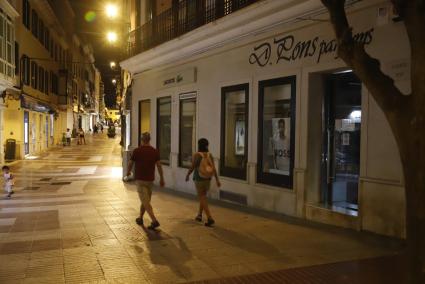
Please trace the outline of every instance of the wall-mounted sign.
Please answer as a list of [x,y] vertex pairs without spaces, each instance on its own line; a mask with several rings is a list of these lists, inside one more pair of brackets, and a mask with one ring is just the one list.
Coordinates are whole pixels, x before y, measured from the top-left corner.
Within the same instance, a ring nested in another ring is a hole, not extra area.
[[182,100],[196,98],[196,94],[198,93],[194,92],[190,92],[188,93],[180,94],[179,97],[180,100]]
[[383,69],[386,74],[387,74],[396,81],[400,81],[409,80],[410,76],[411,68],[411,64],[409,59],[397,59],[399,60],[395,60],[383,63]]
[[[249,57],[249,64],[256,65],[263,67],[269,65],[277,64],[283,62],[288,62],[300,60],[306,58],[314,58],[317,64],[319,63],[322,57],[327,54],[335,53],[337,49],[337,43],[336,39],[329,40],[323,39],[318,36],[308,40],[299,40],[293,35],[284,35],[286,36],[276,37],[265,42],[261,43],[254,47],[252,52]],[[367,31],[357,33],[353,35],[355,41],[363,44],[368,45],[372,42],[374,29],[373,28]]]
[[167,88],[196,82],[196,68],[189,68],[176,73],[162,75],[159,80],[160,84],[159,88]]

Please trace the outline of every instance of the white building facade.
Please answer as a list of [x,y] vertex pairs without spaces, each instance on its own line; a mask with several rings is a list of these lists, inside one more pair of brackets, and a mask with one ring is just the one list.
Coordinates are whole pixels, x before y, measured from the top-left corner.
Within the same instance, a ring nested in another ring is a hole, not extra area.
[[[196,194],[193,182],[184,182],[192,153],[196,152],[198,138],[207,138],[222,181],[221,189],[212,188],[210,197],[319,222],[401,238],[405,235],[404,211],[405,207],[403,177],[397,146],[385,117],[366,88],[336,55],[336,40],[325,10],[319,1],[264,0],[257,2],[169,41],[142,52],[122,62],[121,66],[132,74],[132,86],[131,147],[135,147],[142,132],[151,131],[152,144],[159,149],[164,168],[166,186],[176,190]],[[409,44],[403,23],[393,21],[392,8],[389,1],[373,0],[369,1],[352,1],[347,9],[356,39],[364,43],[368,52],[380,60],[384,71],[394,78],[400,88],[407,93],[410,87],[410,61]]]

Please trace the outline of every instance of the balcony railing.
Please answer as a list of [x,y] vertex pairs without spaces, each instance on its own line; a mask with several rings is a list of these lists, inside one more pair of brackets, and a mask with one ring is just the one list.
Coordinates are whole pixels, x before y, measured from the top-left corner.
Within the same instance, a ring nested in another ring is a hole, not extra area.
[[183,0],[178,2],[178,6],[168,9],[140,27],[130,32],[128,44],[128,55],[133,56],[191,31],[197,28],[237,11],[245,7],[261,0]]

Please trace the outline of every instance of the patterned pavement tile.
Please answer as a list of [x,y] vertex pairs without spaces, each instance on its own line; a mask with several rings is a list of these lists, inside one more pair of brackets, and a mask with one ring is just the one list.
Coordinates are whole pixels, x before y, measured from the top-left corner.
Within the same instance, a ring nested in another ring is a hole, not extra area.
[[[153,197],[153,206],[161,224],[160,230],[152,231],[136,225],[134,219],[138,217],[140,205],[134,184],[121,182],[121,154],[118,141],[100,136],[87,136],[87,145],[51,149],[38,159],[18,161],[11,166],[16,176],[16,193],[11,200],[0,200],[0,283],[182,283],[196,281],[208,283],[283,283],[290,273],[291,284],[308,283],[328,273],[347,273],[347,266],[340,263],[347,261],[355,262],[361,268],[348,275],[354,279],[368,269],[362,264],[366,258],[379,258],[399,253],[402,247],[377,237],[372,241],[355,232],[350,233],[329,231],[325,228],[315,228],[269,219],[253,214],[213,205],[211,209],[218,223],[215,228],[206,228],[192,220],[198,204],[192,199],[175,195],[171,191],[155,189]],[[368,262],[373,268],[368,270],[379,271],[384,262]],[[145,224],[150,224],[149,218],[145,215]]]

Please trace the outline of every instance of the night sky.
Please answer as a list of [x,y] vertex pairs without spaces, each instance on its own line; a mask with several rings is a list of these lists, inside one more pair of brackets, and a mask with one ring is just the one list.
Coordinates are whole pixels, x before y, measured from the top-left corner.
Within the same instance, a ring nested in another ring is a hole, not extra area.
[[114,30],[118,32],[120,28],[125,30],[122,17],[116,20],[111,20],[106,17],[104,10],[106,3],[113,2],[120,6],[121,1],[117,0],[111,1],[85,0],[69,0],[74,9],[76,16],[76,32],[85,43],[91,44],[94,50],[95,62],[96,67],[100,70],[105,87],[105,103],[108,108],[115,107],[115,87],[111,82],[114,77],[119,78],[120,73],[118,69],[112,71],[109,65],[110,61],[115,61],[118,67],[120,61],[125,57],[125,44],[126,40],[122,38],[115,45],[111,44],[106,41],[106,33],[110,30]]

